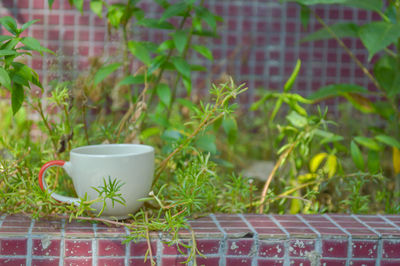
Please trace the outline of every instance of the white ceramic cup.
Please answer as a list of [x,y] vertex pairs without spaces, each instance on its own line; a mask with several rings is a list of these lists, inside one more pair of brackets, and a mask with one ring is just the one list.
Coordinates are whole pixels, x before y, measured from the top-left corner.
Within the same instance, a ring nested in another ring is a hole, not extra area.
[[[79,206],[79,199],[60,195],[49,190],[44,178],[46,170],[50,167],[55,166],[61,166],[72,179],[78,197],[83,198],[87,192],[88,199],[91,200],[98,198],[99,194],[93,187],[103,186],[105,178],[106,182],[110,178],[112,180],[116,179],[123,184],[119,191],[125,200],[125,206],[119,203],[114,201],[114,208],[110,199],[106,199],[106,207],[101,216],[106,217],[114,217],[118,219],[127,218],[129,214],[133,213],[141,207],[142,203],[138,199],[146,197],[150,191],[154,173],[154,148],[150,146],[137,144],[104,144],[100,145],[92,145],[79,147],[71,150],[69,162],[61,161],[51,161],[43,165],[39,173],[39,185],[42,190],[46,190],[50,192],[52,197],[60,202],[73,203]],[[91,207],[95,209],[99,213],[103,206],[103,202],[95,202]]]

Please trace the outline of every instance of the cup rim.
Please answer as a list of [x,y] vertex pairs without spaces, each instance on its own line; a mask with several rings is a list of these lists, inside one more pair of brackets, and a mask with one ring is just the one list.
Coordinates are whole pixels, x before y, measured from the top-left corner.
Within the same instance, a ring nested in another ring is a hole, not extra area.
[[[154,152],[154,148],[151,146],[143,144],[98,144],[94,145],[90,145],[82,146],[75,148],[74,148],[70,151],[70,155],[78,156],[91,157],[122,157],[138,155],[142,155]],[[90,150],[95,149],[100,147],[128,147],[135,148],[133,147],[139,148],[141,149],[134,152],[127,152],[120,154],[98,154],[86,153],[82,151],[85,150]]]

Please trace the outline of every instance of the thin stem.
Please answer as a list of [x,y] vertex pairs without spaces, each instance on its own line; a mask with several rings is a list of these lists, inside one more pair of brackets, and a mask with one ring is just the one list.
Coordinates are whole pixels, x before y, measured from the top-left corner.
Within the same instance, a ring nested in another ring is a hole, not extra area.
[[[150,260],[152,265],[156,265],[156,262],[154,260],[152,250],[150,239],[149,229],[146,225],[146,240],[149,252]],[[150,223],[148,221],[148,215],[146,211],[145,214],[145,222],[146,224]]]
[[46,128],[49,134],[49,136],[53,145],[53,147],[56,155],[57,149],[57,144],[54,138],[53,133],[45,115],[44,114],[42,105],[40,100],[38,100],[37,110],[39,113]]
[[86,106],[84,103],[82,106],[82,121],[83,119],[84,128],[85,138],[88,145],[90,145],[88,130],[88,124],[86,118]]
[[[281,165],[281,164],[289,155],[293,150],[296,144],[297,144],[297,140],[296,142],[292,143],[290,147],[283,153],[280,156],[274,167],[267,180],[264,186],[261,197],[261,202],[264,202],[266,198],[267,192],[270,184],[276,172]],[[261,204],[259,208],[259,213],[262,214],[264,210],[264,204]]]

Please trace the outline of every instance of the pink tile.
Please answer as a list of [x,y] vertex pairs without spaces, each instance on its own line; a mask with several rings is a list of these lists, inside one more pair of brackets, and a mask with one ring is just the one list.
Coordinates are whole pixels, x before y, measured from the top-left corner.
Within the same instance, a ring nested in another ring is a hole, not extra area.
[[315,242],[314,240],[304,239],[297,239],[295,240],[290,240],[289,243],[289,255],[292,257],[304,257],[306,254],[306,252],[310,252],[315,250]]
[[331,236],[344,238],[347,237],[347,234],[343,231],[337,228],[316,228],[317,231],[323,236]]
[[221,221],[220,224],[221,227],[226,228],[248,228],[248,226],[242,221]]
[[285,249],[284,244],[283,242],[265,241],[259,241],[259,249],[258,253],[260,257],[281,258],[283,257],[285,253]]
[[53,258],[51,259],[32,259],[32,266],[58,266],[59,264],[59,259]]
[[0,255],[26,255],[27,253],[27,239],[0,239]]
[[313,230],[306,228],[285,228],[288,233],[289,233],[291,237],[295,238],[296,237],[306,237],[313,238],[317,237],[317,235]]
[[217,254],[219,253],[220,245],[220,240],[216,239],[215,240],[205,239],[200,239],[196,240],[196,246],[199,251],[203,254],[205,255],[210,254]]
[[88,257],[92,256],[92,240],[65,240],[65,256],[68,257]]
[[347,258],[348,248],[348,241],[346,240],[341,240],[326,239],[322,240],[322,257]]
[[290,259],[290,266],[311,266],[311,264],[309,260],[307,259]]
[[328,259],[324,258],[320,260],[320,264],[326,266],[345,266],[347,261],[348,260],[342,259]]
[[350,263],[350,265],[355,266],[375,266],[376,264],[376,260],[351,260]]
[[233,266],[251,266],[252,264],[252,259],[247,257],[230,257],[226,258],[226,265]]
[[286,228],[287,227],[299,227],[308,228],[308,226],[304,223],[300,221],[299,222],[297,221],[283,221],[279,222],[282,226]]
[[51,240],[33,239],[33,241],[32,254],[36,256],[60,256],[60,240]]
[[100,266],[124,266],[125,264],[125,259],[123,258],[98,258],[98,262],[97,265]]
[[378,241],[357,240],[356,240],[352,240],[352,257],[355,258],[377,258]]
[[[147,252],[148,248],[148,245],[146,241],[142,241],[135,243],[136,242],[131,242],[130,253],[131,256],[145,256]],[[151,247],[153,256],[155,256],[157,253],[157,242],[153,241],[152,243],[151,241]]]
[[67,266],[91,266],[92,264],[92,258],[87,258],[81,257],[83,258],[65,258],[64,261],[64,265]]
[[385,258],[400,258],[400,241],[398,240],[383,240],[383,246],[382,257]]
[[254,244],[254,241],[251,239],[237,239],[239,240],[228,239],[227,244],[227,255],[242,255],[240,256],[248,255],[250,252]]
[[103,239],[99,239],[98,242],[98,255],[101,256],[124,256],[125,254],[126,245],[122,244],[122,240],[113,240]]
[[382,259],[381,262],[380,266],[396,266],[400,265],[400,260],[388,259],[390,260]]
[[269,237],[274,238],[279,238],[279,239],[288,237],[287,236],[286,233],[281,230],[282,229],[276,228],[258,228],[259,227],[255,228],[255,230],[259,235],[260,238],[265,238]]

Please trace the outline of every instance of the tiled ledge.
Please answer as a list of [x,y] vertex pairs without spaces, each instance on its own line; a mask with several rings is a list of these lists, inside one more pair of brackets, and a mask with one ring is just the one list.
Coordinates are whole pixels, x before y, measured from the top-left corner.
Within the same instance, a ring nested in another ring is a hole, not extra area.
[[[367,216],[351,215],[222,215],[215,214],[189,222],[196,234],[198,248],[204,257],[197,256],[197,265],[311,265],[400,265],[400,216],[382,215],[373,215]],[[109,227],[99,224],[68,222],[64,220],[31,220],[30,217],[2,215],[0,219],[0,265],[100,265],[150,265],[150,261],[144,262],[147,246],[146,240],[126,244],[120,243],[129,232],[125,228]],[[166,245],[163,240],[167,236],[154,232],[151,243],[153,255],[159,265],[166,266],[179,265],[188,257],[179,253],[176,247]],[[182,231],[181,236],[184,241],[190,241],[189,232]]]

